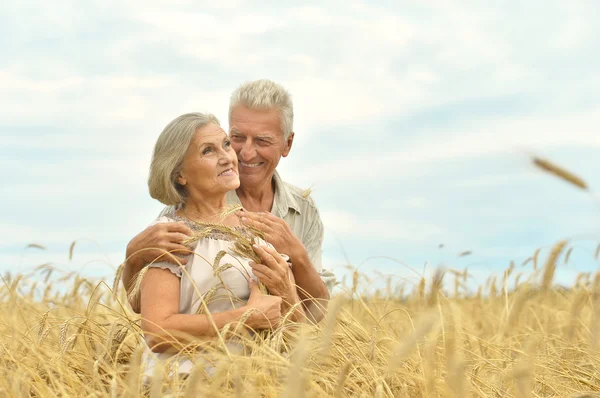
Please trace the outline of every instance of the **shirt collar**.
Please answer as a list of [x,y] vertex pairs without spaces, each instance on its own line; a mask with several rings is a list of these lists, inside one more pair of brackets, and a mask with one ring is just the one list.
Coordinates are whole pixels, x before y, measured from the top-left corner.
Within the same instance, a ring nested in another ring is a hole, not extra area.
[[281,218],[285,217],[289,211],[289,209],[293,209],[295,212],[300,213],[300,207],[296,198],[287,188],[285,184],[279,175],[277,171],[275,171],[273,177],[274,184],[275,188],[275,194],[274,199],[273,208],[271,212],[275,215]]
[[[300,207],[296,198],[287,188],[277,171],[275,171],[273,177],[275,194],[274,195],[274,201],[271,213],[278,217],[283,218],[289,213],[289,209],[293,209],[295,212],[300,213]],[[227,192],[227,201],[231,204],[242,204],[235,190]]]

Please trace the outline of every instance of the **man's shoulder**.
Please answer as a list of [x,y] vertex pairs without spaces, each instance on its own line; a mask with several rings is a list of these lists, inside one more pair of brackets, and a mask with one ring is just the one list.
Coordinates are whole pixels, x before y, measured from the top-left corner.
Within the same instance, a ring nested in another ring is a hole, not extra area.
[[318,211],[317,207],[311,195],[311,188],[301,188],[285,181],[282,181],[286,191],[288,195],[292,197],[300,206],[306,210]]

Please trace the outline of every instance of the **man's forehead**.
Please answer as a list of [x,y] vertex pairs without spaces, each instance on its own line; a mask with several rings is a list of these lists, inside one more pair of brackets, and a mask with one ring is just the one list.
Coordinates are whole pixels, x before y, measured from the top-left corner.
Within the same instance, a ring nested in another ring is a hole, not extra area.
[[[278,133],[266,131],[256,134],[252,134],[257,138],[277,138],[277,137],[279,133]],[[242,135],[246,135],[246,133],[242,131],[235,127],[231,127],[230,129],[230,133],[233,133]]]
[[252,109],[240,104],[233,108],[229,118],[230,132],[236,132],[240,134],[265,135],[276,137],[281,134],[280,113],[277,108],[257,109]]

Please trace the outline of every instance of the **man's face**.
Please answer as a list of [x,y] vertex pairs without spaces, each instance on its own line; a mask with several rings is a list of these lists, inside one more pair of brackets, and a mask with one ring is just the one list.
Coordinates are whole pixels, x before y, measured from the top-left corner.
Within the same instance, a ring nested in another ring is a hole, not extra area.
[[231,112],[230,125],[230,136],[233,148],[237,154],[239,167],[239,174],[241,186],[250,187],[258,187],[266,182],[270,182],[281,157],[286,157],[290,152],[293,140],[293,132],[287,140],[284,140],[279,117],[278,109],[258,110],[253,110],[238,104]]

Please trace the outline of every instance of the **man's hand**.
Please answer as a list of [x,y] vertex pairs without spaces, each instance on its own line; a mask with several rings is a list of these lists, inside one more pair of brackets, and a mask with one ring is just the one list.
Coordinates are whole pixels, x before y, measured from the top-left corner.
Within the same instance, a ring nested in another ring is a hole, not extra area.
[[281,297],[287,302],[294,302],[296,297],[296,287],[294,286],[292,274],[289,265],[286,261],[275,249],[264,246],[253,245],[254,252],[263,260],[260,264],[250,262],[253,272],[256,276],[267,288],[270,294]]
[[265,240],[273,245],[278,252],[286,254],[292,259],[292,264],[294,258],[306,251],[302,242],[299,238],[295,236],[290,227],[284,220],[275,216],[270,213],[262,212],[256,213],[243,211],[238,212],[242,223],[262,231],[265,235]]
[[126,254],[128,264],[131,264],[135,269],[131,271],[137,272],[144,266],[154,261],[159,257],[161,261],[165,261],[175,263],[175,258],[165,254],[165,251],[181,255],[177,259],[183,264],[187,263],[186,259],[182,257],[190,253],[190,248],[182,243],[192,235],[192,230],[182,222],[157,223],[147,228],[132,239],[128,245]]
[[250,290],[250,295],[246,307],[250,310],[254,311],[247,320],[246,324],[253,329],[273,329],[279,326],[282,318],[281,307],[282,300],[281,297],[266,295],[261,292],[256,281],[250,280],[249,284]]

